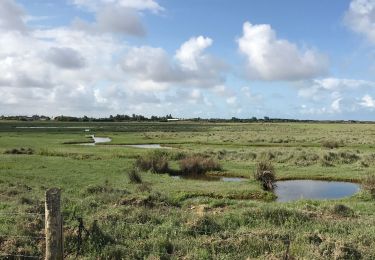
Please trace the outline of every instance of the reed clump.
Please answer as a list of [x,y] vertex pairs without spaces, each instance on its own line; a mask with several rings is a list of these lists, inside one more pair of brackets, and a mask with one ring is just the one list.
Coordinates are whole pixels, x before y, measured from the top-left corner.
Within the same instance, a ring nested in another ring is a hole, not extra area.
[[269,191],[273,190],[276,186],[275,182],[276,180],[276,173],[274,167],[271,162],[267,161],[261,161],[256,164],[256,169],[254,174],[254,178],[260,182],[262,186],[263,189]]
[[203,156],[199,155],[193,155],[183,159],[179,162],[181,174],[186,175],[202,175],[210,171],[218,171],[223,170],[221,166],[218,162],[211,158],[207,158]]

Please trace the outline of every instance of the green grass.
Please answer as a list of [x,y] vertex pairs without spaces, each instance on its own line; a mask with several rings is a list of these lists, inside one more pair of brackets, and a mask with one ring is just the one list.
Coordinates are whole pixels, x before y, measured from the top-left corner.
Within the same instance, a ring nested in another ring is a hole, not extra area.
[[[43,240],[28,238],[43,236],[43,216],[23,213],[44,213],[44,194],[47,188],[59,186],[62,190],[62,204],[64,219],[65,252],[68,258],[76,258],[78,217],[82,217],[84,224],[90,235],[84,235],[80,258],[85,259],[198,259],[281,259],[286,249],[286,243],[290,240],[290,254],[297,259],[331,259],[335,257],[342,259],[375,259],[375,208],[374,197],[364,190],[349,198],[330,201],[318,201],[306,200],[284,203],[276,203],[274,193],[263,191],[254,177],[256,162],[266,159],[275,167],[278,179],[312,179],[361,181],[363,177],[375,174],[375,126],[368,124],[219,124],[175,122],[171,123],[68,123],[46,122],[0,122],[0,236],[0,249],[0,254],[42,255],[44,248]],[[175,148],[166,151],[170,167],[177,171],[181,155],[200,154],[218,161],[222,167],[221,171],[209,173],[215,175],[245,177],[247,181],[238,183],[175,179],[166,174],[140,173],[142,184],[130,183],[127,174],[132,168],[137,157],[147,155],[150,151],[121,146],[121,144],[158,143]],[[112,143],[94,146],[83,146],[65,143],[88,141],[85,128],[91,128],[90,134],[112,137]],[[32,154],[5,154],[7,150],[23,147],[34,149]],[[330,149],[320,146],[325,140],[339,142],[339,148]],[[76,127],[39,129],[16,128],[22,126],[33,126]],[[20,215],[1,215],[8,212],[20,212]]]

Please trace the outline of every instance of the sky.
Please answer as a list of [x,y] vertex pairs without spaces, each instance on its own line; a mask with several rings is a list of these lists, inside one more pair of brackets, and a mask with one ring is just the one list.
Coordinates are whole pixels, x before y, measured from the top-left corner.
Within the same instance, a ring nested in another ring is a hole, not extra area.
[[355,0],[325,1],[303,0],[192,0],[186,1],[160,0],[0,0],[0,115],[26,115],[41,114],[51,116],[61,115],[102,117],[116,114],[171,115],[181,118],[242,118],[259,117],[332,120],[375,120],[375,0]]

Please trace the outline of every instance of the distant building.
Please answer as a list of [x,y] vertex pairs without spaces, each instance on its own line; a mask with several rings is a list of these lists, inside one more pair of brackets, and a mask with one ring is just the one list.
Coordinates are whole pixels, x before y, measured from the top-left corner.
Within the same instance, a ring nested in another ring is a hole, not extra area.
[[175,118],[170,118],[166,120],[169,122],[172,121],[178,121],[181,119]]

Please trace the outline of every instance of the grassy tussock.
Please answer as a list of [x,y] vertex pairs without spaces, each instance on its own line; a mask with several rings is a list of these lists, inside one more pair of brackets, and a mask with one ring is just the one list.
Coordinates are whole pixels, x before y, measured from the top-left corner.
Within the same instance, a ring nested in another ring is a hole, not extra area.
[[367,176],[363,178],[362,183],[362,188],[367,191],[374,197],[375,197],[375,175],[367,175]]
[[7,150],[3,153],[6,154],[27,154],[29,155],[34,154],[34,150],[30,148],[14,148],[12,149]]
[[322,147],[330,149],[338,148],[340,147],[340,143],[338,141],[332,140],[326,140],[322,142],[321,145]]
[[275,170],[271,162],[266,161],[262,161],[256,164],[256,169],[254,174],[254,178],[260,182],[264,190],[273,190],[275,186],[274,182],[275,182],[276,179]]
[[138,157],[135,163],[135,166],[139,168],[141,170],[146,171],[150,170],[153,173],[167,173],[170,171],[169,167],[168,158],[168,154],[162,151],[156,150],[142,157]]
[[130,171],[127,172],[127,176],[129,180],[130,183],[138,184],[142,183],[142,179],[140,175],[139,170],[137,167],[132,168]]
[[181,173],[185,175],[201,175],[206,173],[210,171],[218,171],[223,170],[221,166],[218,162],[211,158],[206,158],[200,155],[192,155],[194,156],[187,157],[179,161],[180,169]]

